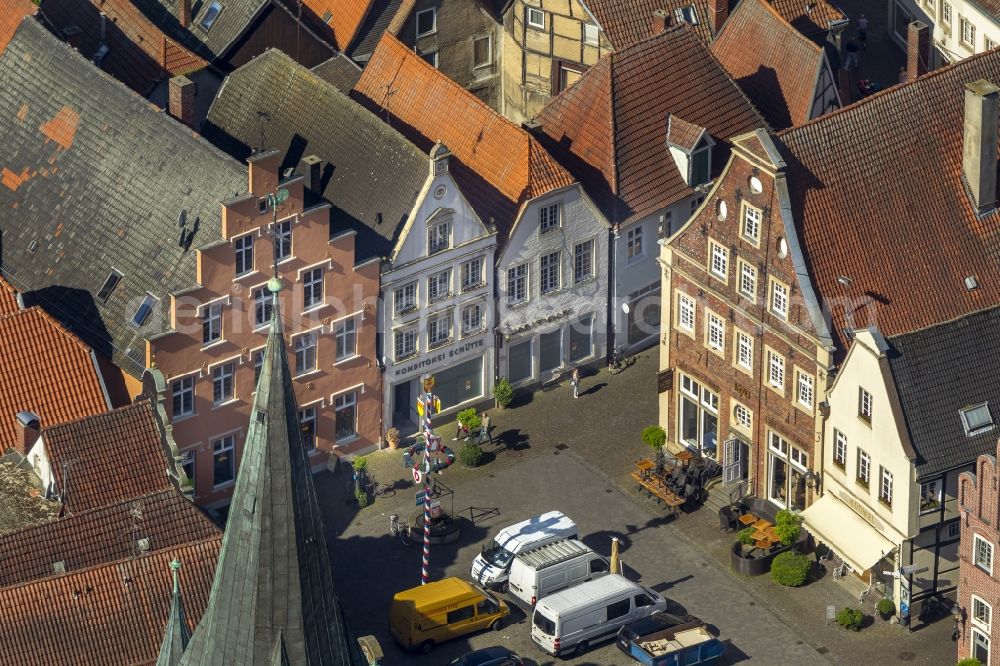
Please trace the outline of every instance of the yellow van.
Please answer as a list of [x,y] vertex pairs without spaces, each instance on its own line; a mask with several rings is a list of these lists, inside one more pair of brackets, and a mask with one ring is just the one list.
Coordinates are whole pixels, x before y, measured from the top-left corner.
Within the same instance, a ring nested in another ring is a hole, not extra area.
[[435,644],[471,633],[488,627],[500,631],[502,618],[509,614],[508,605],[493,594],[456,577],[452,577],[403,591],[394,595],[390,611],[390,631],[397,642],[407,650],[418,650],[425,654],[431,651]]

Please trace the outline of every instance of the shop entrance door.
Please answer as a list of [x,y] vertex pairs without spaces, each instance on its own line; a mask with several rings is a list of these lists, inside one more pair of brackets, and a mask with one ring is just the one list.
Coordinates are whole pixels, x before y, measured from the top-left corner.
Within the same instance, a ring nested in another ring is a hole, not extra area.
[[413,409],[410,386],[412,385],[410,381],[404,381],[394,386],[394,395],[393,418],[394,424],[398,427],[412,425],[410,414]]
[[562,329],[558,329],[549,333],[542,334],[540,337],[540,373],[553,370],[562,365]]
[[736,437],[725,442],[724,447],[723,474],[724,483],[730,483],[739,480],[745,479],[747,475],[747,467],[746,462],[748,455],[748,448],[746,444]]

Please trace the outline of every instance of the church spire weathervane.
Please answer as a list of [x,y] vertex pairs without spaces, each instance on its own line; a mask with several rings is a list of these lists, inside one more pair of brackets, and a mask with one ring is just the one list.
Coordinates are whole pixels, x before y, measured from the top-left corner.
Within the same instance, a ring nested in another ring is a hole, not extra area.
[[278,273],[279,252],[279,248],[285,241],[284,235],[281,232],[277,224],[277,207],[289,198],[289,193],[287,189],[279,188],[274,192],[267,195],[268,204],[272,212],[272,221],[270,234],[272,239],[273,259],[272,265],[273,273],[272,278],[268,281],[267,286],[269,291],[275,294],[281,290],[283,285]]

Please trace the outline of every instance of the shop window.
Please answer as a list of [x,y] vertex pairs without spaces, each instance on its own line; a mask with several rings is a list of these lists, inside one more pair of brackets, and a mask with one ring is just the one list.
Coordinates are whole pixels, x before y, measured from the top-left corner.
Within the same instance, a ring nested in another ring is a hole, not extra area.
[[775,432],[768,431],[768,470],[767,483],[769,500],[782,507],[797,510],[804,508],[806,491],[805,484],[805,475],[807,471],[808,456],[805,452],[791,444]]
[[335,397],[335,418],[336,422],[335,431],[335,438],[337,443],[340,444],[347,440],[353,439],[357,435],[356,428],[356,394],[354,391]]
[[532,377],[532,356],[531,352],[532,340],[525,340],[525,341],[511,345],[508,350],[508,380],[515,383]]
[[441,401],[442,405],[455,406],[483,397],[483,356],[481,355],[457,365],[435,373],[435,393]]
[[679,405],[679,437],[682,443],[691,449],[714,459],[717,457],[719,396],[690,377],[682,374],[680,378]]
[[570,361],[575,363],[592,355],[592,317],[588,316],[570,324]]
[[539,350],[540,372],[545,372],[553,370],[562,365],[562,328],[539,336],[540,341]]

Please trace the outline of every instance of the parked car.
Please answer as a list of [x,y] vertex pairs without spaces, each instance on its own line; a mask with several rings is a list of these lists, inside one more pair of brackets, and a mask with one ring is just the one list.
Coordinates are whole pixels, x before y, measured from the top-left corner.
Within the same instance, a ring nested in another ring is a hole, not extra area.
[[390,631],[394,638],[405,650],[418,650],[426,655],[438,643],[465,635],[488,627],[498,631],[501,627],[502,619],[509,614],[508,606],[493,594],[457,577],[453,577],[412,588],[394,595],[390,609]]
[[499,646],[495,646],[474,651],[457,658],[450,662],[451,666],[523,666],[523,662],[517,654],[507,648]]
[[556,541],[561,539],[578,537],[578,528],[572,520],[558,511],[551,511],[502,529],[490,543],[483,547],[482,551],[475,559],[472,565],[471,575],[473,580],[492,590],[506,591],[510,568],[515,555],[527,549]]
[[624,626],[619,630],[616,643],[621,650],[645,666],[685,666],[699,664],[714,664],[725,651],[725,646],[709,629],[705,623],[691,615],[679,615],[664,611],[653,614]]
[[623,625],[666,608],[666,600],[656,592],[632,582],[619,574],[609,574],[600,578],[571,587],[539,600],[536,604],[532,618],[531,637],[548,655],[559,656],[571,653],[584,654],[592,644],[614,637]]
[[511,566],[508,583],[510,594],[527,605],[534,606],[537,600],[565,588],[606,575],[610,569],[610,564],[607,559],[597,553],[577,539],[565,539],[548,544],[535,547],[517,554]]

